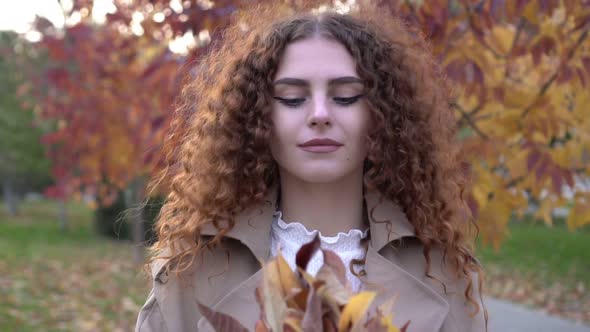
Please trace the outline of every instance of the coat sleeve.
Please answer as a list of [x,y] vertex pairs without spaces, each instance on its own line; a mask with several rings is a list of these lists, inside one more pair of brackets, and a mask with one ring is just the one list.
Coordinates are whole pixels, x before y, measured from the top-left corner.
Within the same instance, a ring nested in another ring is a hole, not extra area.
[[[440,281],[425,277],[426,262],[423,253],[423,247],[419,240],[414,238],[407,238],[402,242],[398,243],[396,249],[384,248],[385,253],[418,279],[428,285],[440,295],[449,304],[449,311],[439,332],[487,332],[485,308],[479,290],[478,274],[474,272],[471,273],[472,290],[471,297],[478,305],[479,309],[476,314],[474,304],[466,300],[465,293],[468,283],[464,278],[455,278],[455,272],[450,263],[443,263],[443,252],[441,248],[433,247],[430,252],[431,262],[430,274]],[[439,281],[444,282],[444,288]]]
[[462,284],[455,292],[443,295],[449,304],[449,313],[442,327],[440,332],[484,332],[488,331],[487,324],[487,314],[484,303],[480,295],[478,276],[474,271],[471,276],[473,290],[471,296],[472,300],[479,305],[477,309],[473,303],[465,300],[464,290],[467,285],[466,283]]
[[165,324],[158,302],[154,293],[154,289],[152,288],[145,303],[141,309],[138,316],[135,328],[135,332],[157,332],[155,331],[167,332],[168,330]]

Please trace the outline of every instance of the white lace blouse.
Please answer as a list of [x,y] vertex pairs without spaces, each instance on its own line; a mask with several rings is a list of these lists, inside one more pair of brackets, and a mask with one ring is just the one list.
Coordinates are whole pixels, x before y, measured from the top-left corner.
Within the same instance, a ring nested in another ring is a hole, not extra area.
[[[273,256],[277,255],[279,247],[283,256],[292,269],[296,270],[295,258],[297,251],[302,245],[311,241],[319,231],[316,230],[310,231],[302,224],[298,222],[294,222],[286,223],[282,218],[282,212],[276,211],[273,216],[273,221],[271,231],[271,252]],[[324,236],[320,234],[321,248],[330,250],[336,253],[342,260],[346,268],[346,276],[352,287],[353,291],[358,292],[360,288],[361,282],[348,268],[352,259],[364,259],[366,252],[359,241],[368,235],[368,228],[364,231],[357,229],[352,229],[345,233],[341,232],[332,237]],[[307,268],[307,272],[314,276],[316,275],[323,263],[323,254],[318,251],[314,255],[309,262]],[[359,266],[354,266],[356,274],[359,272]]]

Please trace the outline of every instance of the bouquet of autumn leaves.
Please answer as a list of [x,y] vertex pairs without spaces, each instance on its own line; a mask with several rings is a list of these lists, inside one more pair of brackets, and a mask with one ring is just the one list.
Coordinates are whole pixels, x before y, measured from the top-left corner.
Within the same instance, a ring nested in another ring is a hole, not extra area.
[[[379,306],[376,313],[364,323],[362,319],[367,313],[370,305],[376,296],[375,292],[365,291],[354,294],[346,277],[344,264],[334,252],[320,248],[320,239],[317,235],[314,240],[302,246],[296,254],[297,271],[293,271],[280,253],[272,260],[263,265],[263,282],[256,290],[256,299],[261,309],[261,318],[256,322],[255,332],[328,332],[332,331],[345,332],[405,332],[410,322],[409,321],[401,328],[394,326],[392,320],[393,298]],[[213,311],[199,302],[198,306],[201,313],[218,332],[235,331],[249,331],[234,318],[228,315]],[[319,249],[323,253],[324,264],[319,270],[315,277],[306,272],[306,268],[311,258]]]

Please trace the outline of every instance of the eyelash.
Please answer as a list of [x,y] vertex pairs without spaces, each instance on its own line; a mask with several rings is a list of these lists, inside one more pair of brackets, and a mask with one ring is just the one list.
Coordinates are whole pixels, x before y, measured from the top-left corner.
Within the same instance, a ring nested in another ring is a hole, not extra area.
[[[274,97],[274,99],[276,99],[284,105],[288,107],[295,108],[299,106],[301,102],[305,101],[305,98],[299,98],[289,99],[278,97]],[[360,99],[364,95],[357,95],[357,96],[345,98],[334,97],[334,100],[338,102],[338,104],[342,105],[343,106],[349,106],[353,104]]]

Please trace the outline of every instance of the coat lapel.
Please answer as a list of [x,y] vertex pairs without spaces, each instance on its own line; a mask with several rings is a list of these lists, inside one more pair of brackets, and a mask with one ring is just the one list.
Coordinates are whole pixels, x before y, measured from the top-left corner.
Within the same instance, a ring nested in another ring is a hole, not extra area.
[[[253,303],[255,300],[255,289],[261,284],[263,275],[263,269],[259,269],[256,273],[232,290],[210,309],[224,313],[238,319],[240,323],[250,331],[254,331],[256,322],[260,319],[260,309],[258,303]],[[198,320],[198,331],[214,331],[214,329],[204,317]]]
[[[276,204],[278,192],[278,186],[276,185],[270,188],[269,192],[262,203],[248,208],[239,214],[235,216],[235,225],[225,236],[240,240],[256,257],[259,261],[263,262],[270,258],[271,225],[274,211],[276,210]],[[202,235],[216,235],[219,231],[211,224],[207,224],[202,227],[201,232]]]
[[396,298],[393,309],[394,324],[401,326],[410,320],[409,330],[415,332],[439,331],[449,311],[449,305],[441,296],[421,281],[393,262],[382,256],[370,246],[367,252],[365,266],[366,275],[363,279],[362,291],[374,291],[378,294],[368,310],[376,313],[376,307],[394,297]]
[[365,269],[366,275],[362,277],[363,283],[361,290],[375,291],[377,296],[369,309],[374,312],[379,305],[395,296],[397,299],[393,308],[394,322],[397,326],[401,326],[410,320],[409,330],[416,332],[439,331],[449,311],[449,305],[441,296],[424,283],[405,270],[395,262],[379,254],[380,250],[393,241],[406,237],[415,237],[415,232],[413,227],[399,206],[391,201],[383,199],[378,192],[367,192],[365,197],[370,225],[370,245],[367,251],[365,262]]

